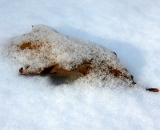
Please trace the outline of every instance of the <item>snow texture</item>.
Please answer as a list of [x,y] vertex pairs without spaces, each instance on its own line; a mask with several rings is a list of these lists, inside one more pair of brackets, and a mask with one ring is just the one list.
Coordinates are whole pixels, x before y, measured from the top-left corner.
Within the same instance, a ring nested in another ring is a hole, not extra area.
[[160,88],[160,59],[160,30],[160,1],[156,0],[149,0],[145,1],[139,0],[132,1],[124,0],[84,0],[78,1],[70,0],[66,1],[62,0],[47,1],[37,0],[32,1],[6,0],[8,1],[0,0],[0,54],[0,73],[1,71],[0,80],[0,129],[3,130],[54,130],[72,130],[76,129],[79,130],[83,129],[90,130],[146,130],[160,130],[160,94],[145,91],[141,86],[131,88],[123,87],[118,87],[114,89],[107,87],[97,87],[102,85],[102,82],[94,82],[91,84],[82,78],[71,84],[61,84],[61,82],[56,83],[52,78],[48,77],[32,76],[28,77],[19,75],[17,71],[22,65],[16,62],[11,61],[6,55],[7,51],[6,46],[11,45],[14,38],[26,33],[30,31],[31,25],[42,24],[52,27],[62,34],[76,37],[92,41],[101,45],[116,53],[127,69],[134,77],[136,82],[145,86]]
[[[133,81],[130,75],[124,66],[117,57],[116,54],[107,49],[89,41],[62,35],[55,30],[50,27],[43,25],[34,25],[31,33],[25,34],[14,39],[12,44],[8,48],[8,52],[9,52],[8,56],[12,57],[12,59],[15,59],[24,66],[29,66],[24,70],[26,74],[33,73],[38,72],[36,73],[40,73],[46,68],[58,64],[62,68],[68,70],[73,70],[85,62],[91,62],[92,66],[92,72],[89,73],[86,80],[94,82],[100,79],[101,85],[105,83],[105,86],[115,86],[122,85],[122,86],[126,85],[131,86]],[[120,73],[119,76],[114,76],[116,75],[110,72],[114,70]],[[113,70],[108,70],[111,69]]]

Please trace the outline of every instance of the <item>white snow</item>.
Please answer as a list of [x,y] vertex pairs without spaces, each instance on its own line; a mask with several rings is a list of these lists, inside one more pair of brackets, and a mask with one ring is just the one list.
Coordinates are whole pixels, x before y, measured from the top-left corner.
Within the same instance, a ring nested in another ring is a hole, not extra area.
[[54,28],[59,32],[67,35],[89,40],[97,43],[108,48],[112,51],[116,52],[118,56],[125,66],[134,77],[136,82],[145,86],[160,88],[160,81],[159,77],[160,69],[160,50],[160,16],[160,2],[157,0],[149,0],[145,1],[137,0],[133,1],[123,0],[86,0],[76,1],[70,0],[66,1],[62,0],[48,1],[37,0],[33,1],[27,1],[9,0],[7,1],[0,1],[0,54],[0,69],[1,73],[0,78],[0,129],[4,130],[13,129],[43,129],[65,129],[69,130],[74,129],[96,129],[107,130],[105,129],[120,130],[133,130],[137,129],[144,130],[160,130],[160,94],[144,91],[143,87],[127,88],[119,87],[121,88],[112,89],[105,87],[101,88],[97,87],[101,82],[91,85],[83,80],[79,80],[72,84],[56,84],[53,80],[48,77],[27,77],[18,75],[18,70],[21,66],[17,63],[13,62],[7,57],[4,50],[6,45],[10,44],[14,37],[30,32],[31,25],[40,24],[44,24]]
[[[8,45],[8,47],[4,50],[7,54],[6,56],[10,57],[13,60],[15,60],[25,67],[22,73],[26,75],[27,74],[37,74],[41,73],[44,69],[48,67],[52,67],[58,64],[58,66],[69,71],[74,70],[79,66],[86,62],[90,62],[92,69],[88,75],[82,78],[93,83],[101,82],[100,86],[102,87],[104,85],[108,87],[124,86],[132,86],[133,80],[131,75],[117,57],[115,53],[112,52],[106,48],[94,43],[89,41],[63,35],[58,32],[52,28],[45,25],[34,25],[32,30],[30,33],[24,34],[12,40],[12,44]],[[113,71],[111,74],[110,70],[118,70],[121,74],[121,76],[114,76]]]

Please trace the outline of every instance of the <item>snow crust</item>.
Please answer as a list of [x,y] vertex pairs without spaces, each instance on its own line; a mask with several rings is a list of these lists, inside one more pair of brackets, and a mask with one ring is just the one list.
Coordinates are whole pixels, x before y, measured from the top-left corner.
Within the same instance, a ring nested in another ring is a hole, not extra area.
[[[81,40],[76,38],[69,37],[58,33],[53,29],[44,25],[34,25],[31,33],[27,34],[25,34],[13,40],[13,44],[9,50],[10,56],[12,56],[16,58],[20,63],[25,65],[28,64],[34,67],[34,69],[42,67],[45,67],[51,64],[57,63],[59,64],[66,69],[73,69],[74,66],[77,66],[83,63],[83,60],[89,61],[92,59],[97,60],[96,63],[100,62],[104,60],[109,60],[109,64],[113,64],[117,65],[114,63],[115,56],[108,50],[103,48],[98,45],[91,43],[88,41]],[[34,49],[33,50],[27,49],[23,50],[19,47],[24,43],[28,43],[29,42],[36,46],[43,44],[42,45],[38,50]],[[110,59],[113,58],[113,60]]]
[[[95,83],[95,81],[100,80],[99,82],[102,82],[101,86],[103,86],[103,84],[107,84],[104,86],[111,86],[126,85],[130,86],[133,81],[130,74],[129,73],[124,66],[117,57],[115,53],[112,52],[106,48],[94,43],[89,41],[76,38],[63,35],[59,33],[55,30],[52,28],[45,25],[34,25],[31,33],[25,34],[14,39],[12,44],[8,48],[9,56],[13,59],[15,59],[24,66],[29,66],[26,70],[25,69],[26,73],[40,72],[49,66],[53,66],[57,63],[61,67],[68,70],[72,70],[76,68],[85,62],[91,62],[93,68],[92,72],[88,75],[86,80],[89,80]],[[114,70],[117,70],[127,77],[127,78],[120,76],[120,78],[117,77],[113,74],[109,72],[109,68],[114,68]],[[30,47],[24,47],[22,46],[26,44],[31,44]],[[33,50],[31,47],[34,47]]]

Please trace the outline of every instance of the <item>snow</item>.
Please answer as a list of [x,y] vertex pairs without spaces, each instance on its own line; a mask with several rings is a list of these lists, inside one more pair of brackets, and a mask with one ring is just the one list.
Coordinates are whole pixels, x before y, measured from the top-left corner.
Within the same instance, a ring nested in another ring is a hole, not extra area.
[[75,1],[71,0],[65,1],[61,0],[53,1],[19,1],[17,0],[13,1],[9,0],[7,1],[0,1],[0,49],[0,69],[1,73],[0,78],[1,83],[0,88],[0,129],[4,130],[13,129],[48,129],[65,129],[69,130],[74,129],[122,129],[159,130],[160,126],[159,122],[160,118],[160,94],[144,91],[143,87],[127,88],[119,87],[121,88],[111,89],[107,87],[97,87],[101,82],[93,85],[83,80],[79,80],[72,84],[56,84],[50,77],[40,77],[36,76],[32,77],[19,76],[18,70],[21,66],[17,63],[11,61],[6,55],[5,46],[11,43],[14,37],[30,32],[31,25],[40,24],[44,24],[54,28],[59,32],[66,35],[73,36],[95,42],[110,49],[112,51],[116,52],[118,56],[125,66],[134,77],[136,82],[145,86],[160,88],[160,82],[159,78],[160,68],[160,64],[159,60],[160,54],[160,30],[160,2],[157,0],[149,0],[145,1],[137,0],[133,1],[123,0],[87,0]]
[[[20,63],[24,66],[20,72],[25,75],[32,74],[40,74],[44,69],[48,67],[52,67],[52,69],[49,73],[57,72],[58,73],[56,68],[61,68],[67,71],[74,71],[73,74],[78,68],[78,73],[82,74],[83,72],[80,73],[79,66],[82,66],[82,64],[86,64],[90,69],[88,75],[84,74],[83,80],[87,80],[87,82],[91,82],[94,84],[101,81],[100,85],[101,87],[105,85],[106,86],[114,87],[119,86],[125,86],[129,87],[134,85],[132,83],[134,82],[132,77],[117,57],[115,53],[112,52],[106,48],[94,43],[89,41],[63,35],[58,32],[52,28],[45,25],[33,25],[31,33],[24,34],[12,40],[12,44],[6,48],[5,52],[7,52],[7,56],[16,61]],[[115,70],[121,73],[115,77],[113,72]],[[89,62],[87,63],[84,62]]]

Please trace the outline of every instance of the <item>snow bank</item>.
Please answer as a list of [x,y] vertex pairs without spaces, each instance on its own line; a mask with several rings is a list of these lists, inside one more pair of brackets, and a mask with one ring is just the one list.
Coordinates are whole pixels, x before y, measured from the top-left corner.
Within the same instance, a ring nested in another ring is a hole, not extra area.
[[9,56],[17,61],[25,67],[25,70],[21,69],[20,72],[25,75],[30,74],[39,74],[47,68],[53,67],[50,72],[51,73],[56,71],[55,68],[62,68],[65,73],[72,71],[79,70],[80,66],[87,64],[87,69],[92,68],[87,76],[86,75],[87,80],[94,82],[99,82],[96,80],[102,81],[102,85],[112,86],[123,85],[121,86],[128,85],[132,85],[133,81],[133,77],[127,70],[117,57],[116,53],[112,52],[109,50],[101,46],[91,42],[63,35],[59,33],[54,29],[44,25],[34,25],[31,33],[25,34],[14,39],[12,44],[8,48]]
[[[47,1],[41,0],[32,0],[22,1],[18,0],[0,1],[0,29],[0,73],[1,71],[0,80],[0,130],[83,130],[160,130],[160,93],[152,93],[145,91],[139,87],[126,88],[122,89],[121,88],[111,89],[107,87],[100,88],[95,85],[88,84],[85,78],[81,78],[72,84],[66,84],[58,85],[51,81],[50,77],[32,76],[21,76],[16,72],[23,65],[5,58],[2,52],[5,50],[4,45],[10,42],[10,39],[30,31],[30,26],[34,24],[41,23],[54,27],[57,31],[67,35],[73,36],[93,41],[104,46],[117,53],[120,59],[131,74],[133,74],[136,82],[149,86],[160,88],[160,59],[159,61],[160,53],[160,16],[160,1],[156,0],[149,0],[145,1],[139,0],[132,1],[124,0],[83,0],[79,1],[71,0],[66,1],[62,0]],[[97,82],[98,86],[102,82]]]

